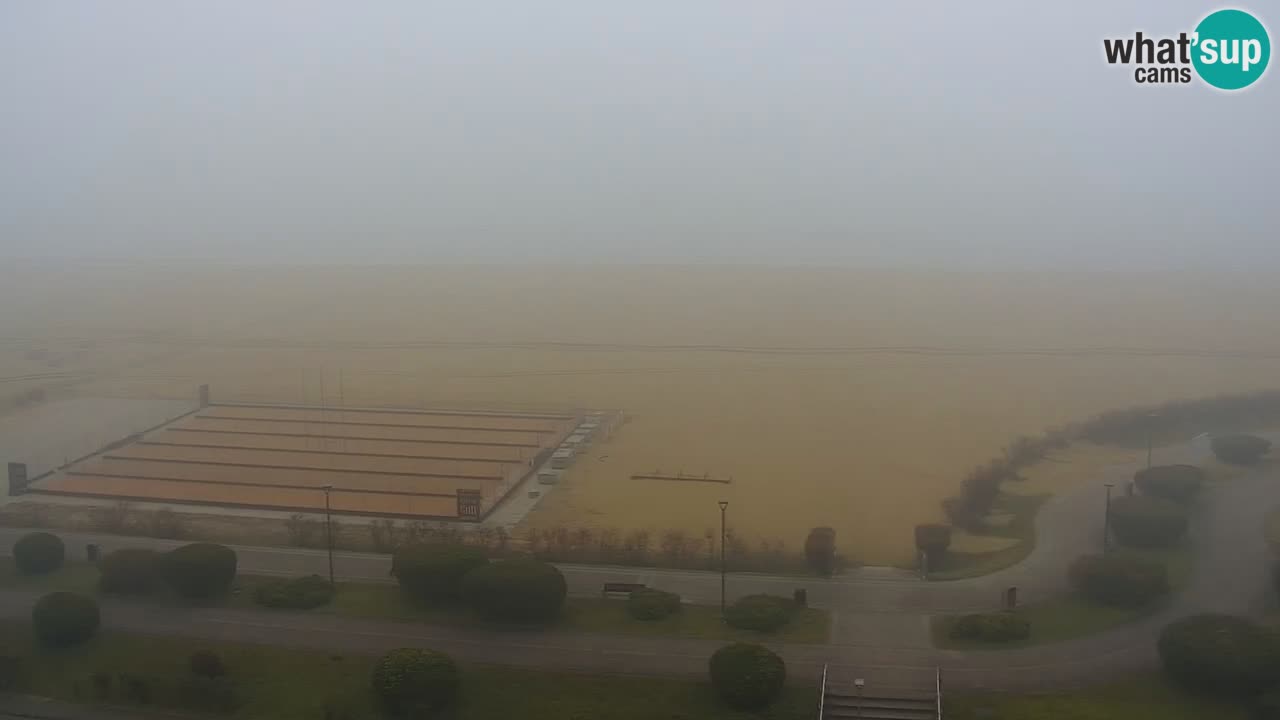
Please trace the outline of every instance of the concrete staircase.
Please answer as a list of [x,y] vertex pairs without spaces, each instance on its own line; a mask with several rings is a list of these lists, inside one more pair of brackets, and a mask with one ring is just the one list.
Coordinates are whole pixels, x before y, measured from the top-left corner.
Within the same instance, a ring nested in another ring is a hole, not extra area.
[[936,694],[906,690],[865,692],[860,696],[854,688],[834,687],[828,686],[824,695],[822,719],[827,720],[938,720],[937,699]]

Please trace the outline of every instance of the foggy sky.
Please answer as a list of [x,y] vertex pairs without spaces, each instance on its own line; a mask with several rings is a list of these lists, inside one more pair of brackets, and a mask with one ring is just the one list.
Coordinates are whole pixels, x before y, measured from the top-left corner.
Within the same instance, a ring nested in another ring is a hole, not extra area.
[[[1217,3],[1170,0],[844,2],[718,0],[479,2],[52,2],[11,0],[0,5],[0,250],[7,258],[196,259],[242,262],[612,261],[837,263],[918,267],[1255,268],[1280,266],[1276,67],[1248,91],[1226,95],[1201,85],[1139,87],[1128,69],[1105,65],[1102,38],[1187,31]],[[1266,14],[1275,43],[1280,10]]]

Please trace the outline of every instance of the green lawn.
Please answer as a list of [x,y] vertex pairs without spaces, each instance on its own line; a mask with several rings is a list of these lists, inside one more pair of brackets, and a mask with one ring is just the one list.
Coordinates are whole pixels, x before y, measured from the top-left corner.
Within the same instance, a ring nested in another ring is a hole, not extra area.
[[[0,624],[0,647],[24,662],[18,692],[82,702],[96,701],[91,676],[102,671],[116,677],[121,671],[146,680],[154,705],[180,707],[176,687],[188,676],[187,657],[196,649],[212,650],[221,656],[243,703],[234,716],[241,719],[308,720],[324,717],[325,707],[342,708],[351,720],[377,717],[367,690],[372,658],[354,655],[331,655],[270,647],[217,643],[192,643],[184,640],[103,633],[80,648],[53,651],[37,647],[24,624]],[[513,718],[524,720],[650,720],[654,718],[728,720],[768,717],[777,720],[813,718],[818,698],[814,688],[789,688],[767,715],[744,714],[725,708],[706,683],[691,680],[577,675],[481,666],[463,666],[461,696],[455,711],[447,715],[454,720]],[[115,687],[110,702],[126,702]]]
[[1010,695],[994,693],[956,693],[946,698],[945,717],[949,720],[1249,720],[1250,716],[1244,704],[1208,699],[1182,692],[1168,685],[1157,675],[1138,675],[1126,678],[1113,684],[1070,693],[1037,695]]
[[0,557],[0,588],[15,589],[48,590],[48,591],[63,590],[87,593],[96,592],[98,572],[95,566],[85,563],[73,563],[65,565],[57,571],[46,575],[28,576],[18,573],[11,557]]
[[1026,558],[1036,546],[1035,516],[1041,506],[1049,499],[1050,495],[1029,495],[1001,494],[993,507],[993,512],[1012,515],[1011,520],[1006,526],[990,527],[978,534],[999,537],[1015,538],[1020,541],[1015,545],[996,551],[984,553],[949,552],[929,571],[929,580],[936,581],[954,580],[987,575],[1014,565]]
[[[994,650],[1009,649],[1068,640],[1104,631],[1149,615],[1162,607],[1163,603],[1141,608],[1118,608],[1094,605],[1072,593],[1047,602],[1021,607],[1016,611],[1030,621],[1031,635],[1026,641],[993,644],[977,641],[952,639],[949,634],[957,616],[934,616],[932,623],[933,643],[940,648],[962,650]],[[1177,592],[1189,578],[1191,563],[1189,548],[1185,543],[1175,548],[1158,550],[1144,550],[1120,548],[1112,552],[1163,562],[1168,570],[1172,592]]]
[[[663,620],[645,622],[634,620],[627,615],[625,600],[569,598],[557,627],[570,631],[612,634],[661,635],[714,639],[824,644],[828,639],[829,614],[825,611],[809,608],[800,610],[791,623],[772,634],[732,629],[721,622],[718,607],[686,605],[678,615]],[[309,612],[325,612],[352,617],[450,625],[485,625],[482,621],[464,610],[419,607],[406,601],[396,585],[367,583],[339,583],[332,604]],[[49,575],[32,577],[15,574],[11,559],[4,558],[0,566],[0,588],[23,588],[73,591],[96,595],[97,571],[91,564],[72,563]],[[253,587],[272,578],[241,575],[236,580],[236,592],[223,600],[227,606],[259,608],[253,601]],[[167,602],[175,601],[159,593],[155,599]]]

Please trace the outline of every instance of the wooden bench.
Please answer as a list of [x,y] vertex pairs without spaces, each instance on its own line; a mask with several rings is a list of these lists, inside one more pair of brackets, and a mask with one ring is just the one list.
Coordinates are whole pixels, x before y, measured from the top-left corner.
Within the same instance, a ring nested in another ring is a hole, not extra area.
[[647,585],[640,583],[610,582],[605,582],[602,587],[602,597],[612,594],[629,594],[637,590],[646,589]]

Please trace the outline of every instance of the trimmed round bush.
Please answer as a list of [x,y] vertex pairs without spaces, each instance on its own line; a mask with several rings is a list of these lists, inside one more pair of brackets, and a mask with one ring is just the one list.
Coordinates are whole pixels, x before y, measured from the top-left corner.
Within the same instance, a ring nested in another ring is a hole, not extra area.
[[227,714],[236,710],[242,702],[233,683],[229,677],[212,677],[200,675],[195,675],[187,678],[177,685],[176,694],[179,701],[185,707],[199,711]]
[[461,588],[462,596],[467,604],[485,616],[495,620],[540,622],[552,620],[559,615],[567,592],[567,585],[560,571],[548,563],[526,558],[517,558],[487,564],[474,568],[463,579]]
[[1110,527],[1117,539],[1124,545],[1141,548],[1167,547],[1176,544],[1184,535],[1188,525],[1188,516],[1186,510],[1174,501],[1158,497],[1141,496],[1119,497],[1110,502]]
[[217,678],[226,675],[226,667],[220,656],[209,650],[200,650],[191,654],[188,663],[190,672],[197,676],[208,678]]
[[65,547],[61,538],[46,532],[34,532],[23,536],[15,542],[12,548],[13,561],[18,571],[25,575],[46,574],[61,567],[65,558]]
[[128,594],[145,594],[154,590],[159,582],[160,554],[154,551],[145,549],[121,549],[109,553],[101,558],[98,563],[99,577],[99,588],[102,592]]
[[1255,699],[1252,709],[1252,716],[1253,720],[1280,720],[1280,687],[1274,687]]
[[773,632],[790,622],[795,611],[795,602],[788,598],[763,594],[743,596],[727,608],[725,614],[725,620],[732,627],[763,632]]
[[814,527],[805,540],[804,551],[807,563],[816,574],[822,577],[829,577],[834,573],[836,561],[835,530],[829,527]]
[[1204,478],[1204,471],[1197,466],[1184,464],[1147,467],[1134,473],[1135,484],[1142,494],[1166,499],[1185,504],[1191,501],[1200,491]]
[[923,524],[915,526],[915,541],[917,549],[925,554],[931,564],[936,562],[944,556],[952,541],[952,526],[941,524]]
[[406,545],[393,554],[392,573],[397,579],[404,594],[415,602],[426,605],[440,604],[456,601],[460,595],[462,579],[473,569],[488,564],[487,556],[479,549],[457,544]]
[[1086,598],[1096,604],[1121,607],[1141,607],[1168,593],[1170,588],[1167,571],[1164,565],[1158,562],[1112,554],[1080,556],[1069,568],[1069,579],[1072,586]]
[[709,674],[713,685],[722,699],[731,707],[742,710],[753,710],[765,707],[775,700],[781,692],[786,676],[785,664],[779,656],[763,646],[747,643],[735,643],[719,648],[709,660]]
[[223,545],[208,543],[193,543],[175,549],[166,554],[160,564],[160,576],[174,591],[185,598],[197,600],[209,599],[226,592],[230,587],[236,575],[237,557],[234,551]]
[[1229,615],[1201,614],[1175,621],[1164,628],[1158,642],[1158,649],[1165,672],[1173,680],[1187,689],[1227,696],[1238,696],[1258,693],[1274,685],[1280,673],[1280,644],[1274,632],[1246,619]]
[[429,650],[416,648],[401,648],[389,651],[374,666],[371,681],[373,692],[386,709],[393,714],[418,717],[430,714],[450,704],[456,698],[459,682],[459,671],[449,655]]
[[334,588],[327,579],[315,574],[303,577],[268,581],[257,586],[254,590],[254,601],[265,607],[295,609],[312,609],[329,603],[334,595]]
[[1232,434],[1214,437],[1211,442],[1212,451],[1218,459],[1229,464],[1242,465],[1251,465],[1256,463],[1271,450],[1271,442],[1267,439],[1252,435],[1242,434]]
[[681,600],[679,595],[654,589],[641,589],[631,592],[627,601],[627,612],[634,619],[645,621],[660,620],[681,611]]
[[54,592],[41,597],[34,606],[32,612],[32,621],[35,633],[42,644],[51,647],[66,647],[81,644],[93,636],[100,624],[100,612],[97,604],[91,597],[69,592]]
[[1030,638],[1030,621],[1023,616],[1010,612],[972,614],[959,617],[951,627],[949,632],[950,638],[995,643],[1013,642]]

